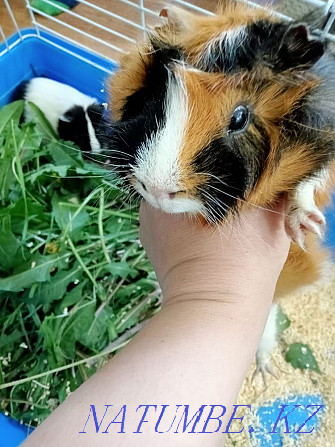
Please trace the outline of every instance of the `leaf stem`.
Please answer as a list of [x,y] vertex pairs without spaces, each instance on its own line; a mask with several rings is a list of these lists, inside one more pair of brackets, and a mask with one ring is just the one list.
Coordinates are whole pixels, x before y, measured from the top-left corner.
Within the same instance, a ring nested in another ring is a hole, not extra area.
[[110,265],[111,261],[105,242],[105,240],[103,228],[103,222],[104,202],[104,190],[105,189],[101,188],[99,208],[99,210],[98,225],[101,243],[102,248],[106,259]]
[[90,272],[83,261],[70,238],[67,238],[67,241],[74,255],[81,266],[83,270],[87,275],[96,289],[99,290],[99,287],[95,279]]
[[[20,159],[20,152],[17,143],[14,126],[14,122],[15,121],[11,120],[11,130],[12,134],[15,153],[15,156],[13,160],[13,164],[15,162],[18,172],[16,173],[14,168],[12,172],[17,179],[22,191],[22,195],[24,203],[25,218],[24,223],[22,234],[22,241],[26,240],[28,228],[28,208],[27,201],[25,184],[22,166]],[[27,133],[26,129],[26,133],[23,140],[24,140]]]
[[0,384],[0,389],[3,389],[18,385],[47,376],[51,374],[57,373],[85,363],[96,359],[102,356],[107,355],[125,346],[130,340],[126,340],[126,341],[121,343],[117,346],[112,346],[114,347],[108,350],[109,351],[102,352],[93,356],[74,362],[70,364],[41,373],[37,374],[33,376],[2,384]]
[[[63,239],[65,240],[71,228],[73,222],[89,201],[99,192],[100,192],[100,188],[93,190],[85,199],[80,205],[75,212],[71,217],[66,227],[62,236]],[[60,201],[59,206],[61,206],[62,202],[61,203]],[[69,203],[65,202],[66,206]]]

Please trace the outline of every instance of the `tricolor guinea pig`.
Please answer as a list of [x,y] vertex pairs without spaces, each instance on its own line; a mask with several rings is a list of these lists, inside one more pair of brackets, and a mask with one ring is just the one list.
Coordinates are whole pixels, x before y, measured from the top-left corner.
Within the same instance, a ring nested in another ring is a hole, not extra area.
[[80,147],[84,154],[87,152],[100,153],[103,147],[103,138],[101,130],[102,117],[105,109],[95,98],[86,95],[71,86],[43,77],[36,77],[26,82],[20,87],[20,95],[26,102],[24,116],[25,121],[34,121],[35,117],[28,103],[31,102],[38,106],[47,118],[55,132],[61,139],[73,142]]
[[[268,207],[283,194],[290,196],[286,224],[293,241],[288,259],[276,289],[276,299],[320,278],[326,254],[315,242],[322,235],[325,222],[321,209],[329,202],[333,183],[335,148],[334,138],[335,118],[335,61],[318,33],[304,23],[282,21],[268,10],[254,9],[242,2],[227,1],[216,16],[199,16],[174,7],[163,9],[160,15],[162,23],[149,33],[147,37],[121,59],[120,68],[110,81],[110,100],[114,123],[109,145],[114,157],[119,153],[120,174],[126,186],[133,189],[153,206],[169,213],[185,213],[200,214],[210,223],[216,225],[251,205]],[[263,373],[266,368],[266,356],[274,339],[275,311],[270,315],[264,350],[258,359]]]

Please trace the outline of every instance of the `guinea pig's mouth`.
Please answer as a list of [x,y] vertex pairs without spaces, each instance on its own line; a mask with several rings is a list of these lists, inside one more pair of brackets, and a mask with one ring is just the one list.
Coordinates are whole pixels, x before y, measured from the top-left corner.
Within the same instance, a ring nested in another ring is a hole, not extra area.
[[133,176],[130,182],[135,190],[150,204],[154,207],[160,209],[165,212],[174,214],[181,213],[204,214],[204,204],[197,198],[190,195],[187,191],[182,189],[159,187],[150,185],[141,181],[134,177]]

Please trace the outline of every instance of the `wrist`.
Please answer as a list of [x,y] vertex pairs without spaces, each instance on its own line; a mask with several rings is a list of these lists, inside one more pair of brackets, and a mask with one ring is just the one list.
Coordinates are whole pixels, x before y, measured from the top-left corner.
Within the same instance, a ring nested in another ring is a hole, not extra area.
[[171,275],[162,288],[164,300],[163,301],[163,306],[179,303],[187,303],[191,306],[199,305],[202,303],[212,308],[215,303],[220,305],[225,314],[233,317],[237,315],[244,319],[249,316],[257,317],[261,309],[266,309],[270,307],[272,303],[276,285],[276,280],[266,275],[256,281],[252,278],[246,276],[242,277],[227,277],[226,271],[219,276],[213,278],[200,276],[184,277],[177,275]]
[[171,312],[184,322],[185,330],[193,332],[195,325],[194,320],[198,328],[203,328],[206,339],[210,339],[209,335],[214,330],[216,342],[220,343],[223,342],[226,335],[226,329],[229,328],[236,337],[241,338],[245,340],[255,336],[255,350],[259,341],[271,308],[272,302],[272,295],[263,294],[261,300],[259,294],[255,295],[249,294],[222,295],[215,292],[211,292],[204,295],[198,293],[184,294],[171,296],[167,295],[163,301],[162,312]]
[[197,297],[215,296],[224,301],[231,296],[262,295],[262,291],[267,291],[267,293],[273,293],[280,273],[280,268],[275,268],[269,264],[262,268],[258,265],[252,264],[246,265],[229,262],[223,263],[216,259],[211,260],[199,258],[198,259],[188,260],[172,267],[160,275],[159,279],[164,297],[188,296],[193,295]]

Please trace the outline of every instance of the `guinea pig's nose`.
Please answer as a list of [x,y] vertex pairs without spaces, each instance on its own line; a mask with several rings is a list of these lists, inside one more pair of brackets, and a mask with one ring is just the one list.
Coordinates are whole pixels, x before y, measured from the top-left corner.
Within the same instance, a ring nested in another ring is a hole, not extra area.
[[157,186],[150,186],[142,182],[140,182],[141,185],[144,190],[150,194],[151,194],[157,199],[173,199],[177,196],[177,192],[168,189],[156,187]]
[[151,188],[147,187],[147,191],[152,193],[151,194],[156,198],[159,199],[173,199],[176,197],[177,193],[173,191],[166,189],[155,188]]

